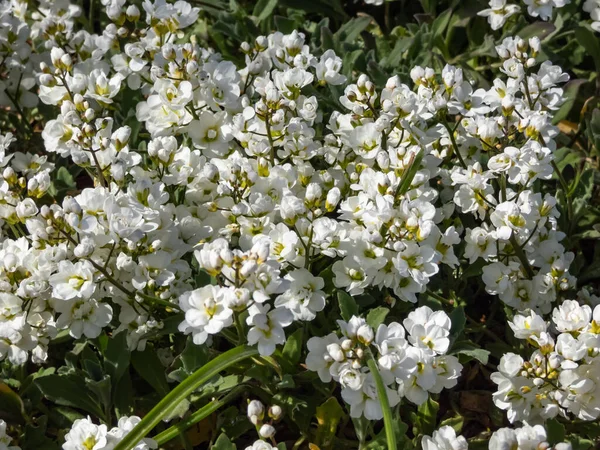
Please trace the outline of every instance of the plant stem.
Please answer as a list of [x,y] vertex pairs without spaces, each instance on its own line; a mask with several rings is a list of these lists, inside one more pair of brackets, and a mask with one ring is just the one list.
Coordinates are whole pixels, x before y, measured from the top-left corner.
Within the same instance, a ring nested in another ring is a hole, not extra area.
[[185,399],[197,389],[223,370],[238,362],[259,354],[256,348],[245,346],[238,346],[218,356],[196,371],[165,396],[134,428],[131,432],[127,434],[123,440],[116,445],[115,450],[132,450],[160,421],[166,417]]
[[188,417],[160,433],[153,438],[159,446],[161,446],[173,439],[186,430],[210,415],[217,410],[228,403],[233,399],[241,394],[244,390],[244,386],[238,386],[220,399],[214,400],[196,411]]
[[527,275],[529,279],[532,279],[534,275],[534,272],[532,268],[522,247],[518,243],[513,232],[510,238],[510,242],[516,255],[519,259],[522,264]]
[[467,166],[461,155],[457,144],[454,135],[454,130],[451,129],[447,121],[445,119],[442,123],[444,127],[445,127],[449,134],[450,139],[455,152],[459,160],[461,166],[465,169],[467,169]]
[[388,450],[397,450],[396,438],[393,423],[393,419],[385,385],[377,367],[376,362],[370,350],[366,348],[367,364],[373,376],[376,386],[379,400],[383,413],[384,424],[387,446]]

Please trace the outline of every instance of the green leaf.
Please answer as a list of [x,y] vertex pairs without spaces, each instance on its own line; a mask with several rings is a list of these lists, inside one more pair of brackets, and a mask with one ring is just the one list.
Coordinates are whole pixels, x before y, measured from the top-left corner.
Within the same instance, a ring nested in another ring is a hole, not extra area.
[[416,155],[413,160],[410,164],[409,168],[404,173],[396,192],[395,198],[398,199],[400,196],[405,194],[410,188],[412,182],[420,166],[421,160],[423,159],[424,153],[422,148]]
[[487,364],[489,359],[490,351],[483,349],[474,349],[470,350],[466,348],[465,350],[461,350],[456,353],[467,356],[473,358],[477,360],[483,364]]
[[579,43],[593,59],[596,67],[596,71],[600,72],[600,42],[591,29],[584,25],[579,27],[575,29],[575,37]]
[[546,421],[545,426],[548,434],[547,437],[548,442],[553,446],[557,444],[565,441],[565,436],[566,432],[565,430],[565,426],[561,423],[555,418],[553,418]]
[[331,448],[333,444],[337,429],[339,423],[344,416],[344,411],[335,397],[331,397],[322,404],[316,408],[317,430],[316,429],[315,443],[321,450],[325,450]]
[[370,310],[366,317],[367,324],[376,330],[379,325],[383,323],[386,317],[390,311],[388,308],[382,307],[377,307]]
[[433,23],[431,27],[434,37],[442,35],[449,23],[453,12],[451,8],[443,12],[437,16]]
[[437,422],[437,415],[439,411],[439,404],[430,397],[429,397],[427,401],[420,405],[417,410],[417,422],[418,430],[420,434],[424,434],[431,435],[436,428]]
[[589,439],[586,439],[576,435],[570,435],[568,440],[572,445],[573,450],[587,450],[591,448],[591,447],[595,445],[595,442]]
[[285,34],[292,34],[293,30],[297,28],[296,23],[297,22],[292,19],[278,15],[274,15],[274,20],[277,31],[279,31]]
[[12,421],[22,422],[24,417],[25,409],[24,404],[19,395],[15,392],[4,382],[0,381],[0,417],[10,423]]
[[297,366],[300,360],[302,350],[303,336],[303,329],[300,328],[289,336],[288,336],[282,351],[282,361],[288,373],[296,374],[297,370]]
[[52,414],[50,420],[55,423],[60,427],[65,428],[70,428],[75,420],[84,418],[84,416],[75,410],[69,407],[55,406],[57,407],[52,408]]
[[225,433],[222,433],[217,439],[214,444],[211,448],[211,450],[237,450],[236,447],[231,441]]
[[534,37],[538,37],[541,41],[556,30],[556,28],[554,24],[550,22],[545,22],[539,21],[525,27],[518,32],[518,36],[525,40]]
[[46,438],[46,432],[48,417],[46,416],[41,416],[36,419],[36,425],[30,424],[27,425],[23,434],[24,438],[20,443],[22,450],[59,450],[59,445],[55,439]]
[[457,342],[452,346],[450,354],[457,355],[464,355],[470,358],[476,359],[483,364],[487,364],[489,359],[490,351],[483,349],[479,348],[476,344],[469,340],[462,340]]
[[187,397],[211,379],[221,371],[243,360],[257,355],[259,351],[255,348],[246,346],[239,346],[224,353],[213,359],[177,386],[170,392],[162,398],[160,402],[128,433],[122,441],[117,444],[114,450],[132,450],[140,440],[149,434],[152,429],[163,419],[173,412]]
[[348,294],[344,291],[338,289],[337,296],[342,318],[346,321],[350,320],[352,316],[358,316],[358,306],[355,300]]
[[443,427],[444,426],[448,426],[452,427],[455,431],[457,435],[461,434],[464,424],[465,420],[463,416],[459,415],[444,420],[440,423],[439,428]]
[[329,49],[336,50],[337,46],[336,45],[335,37],[331,31],[326,25],[321,28],[321,49],[323,52]]
[[190,374],[208,362],[210,358],[207,347],[194,344],[191,336],[189,336],[186,342],[186,346],[180,356],[181,363],[185,371]]
[[260,23],[266,19],[271,15],[278,3],[278,0],[258,0],[255,5],[253,12],[253,16],[257,16],[258,23]]
[[451,327],[449,339],[450,339],[450,349],[462,333],[465,327],[466,323],[466,317],[463,306],[459,306],[452,311],[449,316],[451,321]]
[[104,414],[97,400],[89,391],[83,378],[77,375],[69,374],[71,375],[48,375],[36,379],[35,383],[46,398],[50,401],[60,405],[74,407],[85,411],[98,417],[104,418]]
[[59,167],[56,173],[56,180],[60,182],[60,187],[63,188],[72,189],[76,187],[76,183],[70,171],[65,167]]
[[161,395],[165,395],[169,390],[167,379],[165,373],[165,369],[158,357],[152,345],[147,345],[143,352],[138,351],[131,353],[131,363],[136,371],[144,380],[150,384],[155,391]]
[[341,42],[354,43],[359,36],[362,31],[364,31],[373,20],[373,18],[364,14],[363,16],[354,18],[348,21],[336,32],[335,36],[338,37]]
[[134,408],[135,406],[133,394],[133,388],[129,371],[127,371],[119,380],[114,388],[113,397],[113,403],[117,417],[129,416],[133,414]]
[[591,139],[598,153],[600,150],[600,109],[596,108],[592,112],[592,116],[589,122],[589,134],[591,135]]
[[376,385],[377,394],[383,414],[384,427],[387,446],[389,450],[397,450],[395,424],[390,406],[388,397],[387,388],[384,383],[375,360],[370,350],[367,350],[367,364],[370,370]]
[[127,345],[126,339],[127,333],[123,331],[118,334],[113,336],[108,340],[106,348],[103,355],[104,357],[104,367],[107,374],[111,377],[113,385],[116,385],[129,366],[130,362],[130,352]]

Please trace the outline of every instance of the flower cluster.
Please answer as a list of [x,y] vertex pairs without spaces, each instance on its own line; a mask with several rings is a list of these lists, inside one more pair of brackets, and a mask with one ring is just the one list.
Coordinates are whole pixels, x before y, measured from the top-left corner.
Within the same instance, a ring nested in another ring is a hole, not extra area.
[[17,446],[8,446],[12,442],[12,438],[6,433],[7,424],[4,420],[0,419],[0,450],[22,450]]
[[[286,333],[322,319],[336,331],[308,339],[306,366],[324,382],[336,381],[353,418],[382,419],[372,364],[379,369],[392,407],[404,398],[417,405],[456,385],[463,367],[452,353],[449,315],[426,306],[414,307],[442,278],[460,279],[471,264],[482,288],[503,302],[514,316],[509,326],[534,349],[529,358],[507,352],[492,378],[499,386],[493,400],[515,423],[572,414],[585,421],[600,417],[598,397],[600,310],[563,298],[577,285],[568,268],[575,257],[561,243],[566,235],[558,229],[557,199],[538,188],[557,171],[554,159],[558,131],[551,121],[564,100],[561,85],[570,78],[559,67],[541,59],[541,40],[508,37],[496,48],[501,73],[487,89],[475,87],[460,67],[413,67],[408,82],[395,75],[379,87],[363,73],[350,77],[333,49],[314,55],[303,32],[276,32],[239,46],[245,62],[239,67],[191,38],[181,42],[184,30],[196,22],[201,11],[184,1],[144,0],[141,9],[122,0],[102,0],[111,23],[98,35],[75,28],[82,9],[67,2],[41,1],[33,12],[26,1],[13,0],[0,7],[0,103],[19,115],[39,102],[55,114],[40,126],[44,152],[22,151],[23,143],[9,132],[0,136],[0,359],[16,366],[47,361],[49,342],[58,336],[89,340],[125,331],[129,350],[140,351],[175,317],[179,332],[197,345],[210,346],[224,342],[257,346],[261,357],[278,356],[277,347],[286,343]],[[339,307],[330,299],[336,295],[369,298],[391,307],[402,301],[410,312],[403,321],[372,325],[357,315],[335,322],[324,317]],[[140,419],[131,416],[111,430],[88,419],[76,420],[62,448],[111,449]],[[270,449],[282,408],[251,401],[247,413],[260,438],[249,449]],[[499,431],[495,443],[526,449],[529,442],[547,439],[542,428],[526,426],[516,431]],[[448,426],[423,439],[425,449],[464,449],[467,443]],[[496,30],[521,9],[502,0],[493,0],[484,14]],[[529,14],[546,20],[567,1],[525,1]],[[84,188],[58,191],[57,177],[81,179]],[[598,1],[587,0],[585,9],[598,19]],[[155,448],[153,440],[143,440],[136,449]],[[543,317],[555,306],[551,327]]]
[[493,433],[490,440],[489,445],[490,450],[514,449],[521,450],[536,450],[541,448],[559,450],[572,450],[572,445],[568,442],[558,443],[552,446],[547,441],[548,434],[546,430],[543,426],[539,425],[532,426],[525,424],[521,427],[515,428],[501,428]]
[[[127,417],[125,416],[119,419],[117,426],[109,430],[105,424],[98,425],[94,424],[90,418],[79,419],[75,420],[72,427],[65,437],[65,442],[62,446],[63,450],[78,450],[82,449],[91,450],[111,450],[142,420],[136,416]],[[157,449],[158,447],[155,441],[149,438],[145,438],[134,446],[133,450],[146,450]]]
[[[281,407],[277,405],[273,405],[268,408],[267,417],[265,417],[265,406],[258,400],[253,400],[248,403],[247,414],[249,420],[255,427],[261,439],[270,439],[273,443],[276,430],[273,425],[281,419],[283,415],[283,411]],[[268,443],[261,444],[260,440],[254,443],[254,446],[269,445]]]
[[[502,28],[509,18],[521,11],[521,6],[514,4],[508,4],[506,0],[489,0],[489,8],[479,11],[477,15],[487,17],[492,30],[496,30]],[[555,9],[561,8],[570,3],[570,0],[523,0],[524,5],[528,14],[534,18],[538,17],[545,21],[551,20]]]
[[558,416],[567,417],[571,414],[582,420],[596,420],[600,415],[600,403],[598,399],[600,390],[600,305],[593,308],[574,300],[566,300],[553,310],[551,324],[534,312],[516,314],[509,324],[514,332],[516,338],[525,340],[532,351],[528,359],[514,353],[508,353],[503,356],[498,367],[498,372],[492,374],[492,379],[498,386],[498,390],[494,395],[494,402],[499,409],[507,410],[509,421],[532,421],[551,418]]
[[307,344],[309,352],[306,361],[307,369],[317,372],[322,382],[337,381],[342,387],[341,397],[350,405],[350,416],[356,417],[364,416],[371,420],[382,419],[382,412],[376,390],[375,381],[366,364],[368,359],[373,357],[374,350],[379,371],[387,388],[390,405],[395,406],[403,396],[418,406],[428,400],[429,393],[437,393],[456,385],[462,366],[456,357],[446,354],[450,344],[450,319],[444,311],[432,311],[428,306],[423,306],[408,314],[402,325],[395,322],[380,325],[375,332],[362,318],[354,316],[348,322],[338,321],[343,336],[332,333],[323,338],[311,337]]
[[595,32],[600,32],[600,1],[596,0],[586,0],[583,6],[583,10],[590,14],[590,18],[592,19],[591,27]]
[[[514,428],[502,428],[494,432],[491,437],[489,443],[489,450],[504,450],[508,449],[517,450],[537,450],[542,449],[565,450],[572,450],[571,444],[567,442],[556,444],[552,446],[547,442],[547,430],[541,425],[531,426],[525,423],[522,427]],[[432,436],[423,436],[421,443],[423,450],[468,450],[468,444],[466,440],[463,436],[457,436],[455,430],[451,427],[446,425],[433,432]]]

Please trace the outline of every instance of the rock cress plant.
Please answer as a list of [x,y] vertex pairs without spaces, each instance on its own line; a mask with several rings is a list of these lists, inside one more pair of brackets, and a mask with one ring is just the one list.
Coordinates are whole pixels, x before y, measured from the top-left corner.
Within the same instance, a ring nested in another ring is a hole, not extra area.
[[[41,2],[32,11],[26,2],[4,0],[0,7],[0,46],[4,75],[0,103],[11,108],[31,108],[39,102],[55,112],[43,127],[43,155],[12,150],[20,143],[10,132],[0,138],[0,216],[3,222],[0,256],[0,358],[15,366],[46,362],[51,339],[67,334],[78,340],[125,332],[128,349],[141,352],[171,317],[179,317],[178,330],[199,346],[212,346],[217,339],[256,346],[263,357],[272,357],[297,323],[307,331],[338,294],[343,298],[372,294],[380,307],[401,302],[415,304],[421,295],[436,296],[429,286],[443,268],[459,273],[472,264],[481,264],[483,286],[515,313],[509,324],[524,345],[504,355],[492,380],[498,385],[493,403],[522,427],[498,430],[491,436],[490,449],[548,449],[544,420],[558,416],[594,421],[600,414],[600,310],[591,308],[583,291],[577,300],[564,299],[577,285],[568,268],[574,257],[561,243],[565,235],[557,226],[556,197],[539,189],[553,175],[556,130],[551,120],[564,99],[561,85],[570,78],[557,66],[539,57],[540,39],[507,37],[496,49],[500,71],[487,90],[468,81],[459,67],[413,67],[408,85],[395,75],[380,90],[364,73],[347,81],[339,57],[331,50],[313,55],[302,32],[274,33],[240,45],[246,61],[240,67],[192,39],[181,39],[198,18],[199,9],[184,1],[145,0],[140,8],[121,0],[101,0],[112,23],[97,35],[75,27],[81,8],[67,2]],[[325,319],[338,326],[331,334],[308,336],[305,366],[323,382],[337,381],[352,418],[381,419],[384,413],[367,360],[373,354],[392,408],[403,400],[422,406],[432,395],[455,386],[463,367],[451,353],[453,323],[445,311],[415,305],[401,322],[380,320],[376,325],[355,313]],[[114,428],[85,417],[74,421],[62,449],[112,449],[141,419],[124,416]],[[246,450],[273,449],[282,409],[256,400],[248,404],[248,417],[257,430],[258,440]],[[41,201],[50,191],[57,161],[69,161],[88,173],[94,184],[54,202]],[[447,425],[421,439],[424,450],[466,449],[467,441]],[[494,0],[484,14],[495,29],[519,9]],[[564,2],[527,2],[529,14],[545,18]],[[5,421],[0,423],[0,449],[9,447]],[[157,449],[155,440],[146,437],[135,449]],[[122,105],[124,91],[135,103]]]

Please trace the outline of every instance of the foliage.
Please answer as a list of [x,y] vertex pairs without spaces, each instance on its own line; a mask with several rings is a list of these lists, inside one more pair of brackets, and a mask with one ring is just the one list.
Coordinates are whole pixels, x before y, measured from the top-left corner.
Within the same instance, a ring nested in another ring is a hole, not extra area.
[[[565,441],[576,450],[597,447],[600,276],[600,44],[593,0],[553,1],[549,18],[532,15],[527,1],[493,31],[480,0],[408,2],[403,0],[378,4],[342,0],[2,2],[0,7],[0,449],[494,449],[528,435],[559,450]],[[487,94],[515,79],[514,101],[474,113],[479,122],[474,132],[469,125],[483,88]],[[508,148],[539,156],[539,174],[523,170],[525,157],[511,165],[517,175],[489,164]],[[493,214],[529,190],[541,195],[518,213]],[[502,116],[507,129],[487,141],[479,123]],[[360,218],[357,211],[368,210],[357,192],[386,199]],[[545,395],[514,394],[516,380],[525,380]],[[465,186],[480,205],[468,210],[457,193]],[[437,374],[428,388],[414,374],[428,367]],[[515,224],[527,208],[544,210],[527,224]],[[494,174],[481,182],[481,191],[458,179]],[[491,231],[475,244],[469,230]],[[511,76],[509,64],[521,65],[522,78]],[[541,279],[550,286],[542,296],[537,290]],[[397,271],[391,282],[381,273]]]

